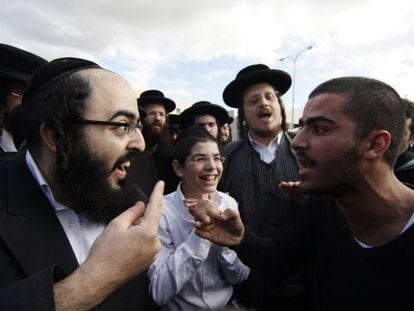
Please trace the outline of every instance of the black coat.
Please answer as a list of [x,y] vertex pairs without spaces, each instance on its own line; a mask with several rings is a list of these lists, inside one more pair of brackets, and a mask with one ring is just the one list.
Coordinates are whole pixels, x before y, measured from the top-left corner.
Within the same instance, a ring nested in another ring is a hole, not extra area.
[[172,163],[174,157],[173,154],[173,147],[168,141],[164,140],[160,140],[152,155],[158,172],[159,178],[165,182],[165,187],[164,194],[168,194],[176,190],[177,187],[180,180],[173,170]]
[[128,170],[127,176],[127,180],[139,186],[142,191],[149,197],[151,194],[154,186],[159,179],[158,173],[153,157],[147,152],[145,151],[138,154]]
[[[54,310],[53,284],[73,272],[79,266],[69,242],[53,208],[30,172],[25,161],[25,153],[21,152],[15,157],[0,162],[0,310]],[[102,302],[97,309],[102,310],[149,310],[153,305],[148,293],[148,282],[145,272],[137,277]]]

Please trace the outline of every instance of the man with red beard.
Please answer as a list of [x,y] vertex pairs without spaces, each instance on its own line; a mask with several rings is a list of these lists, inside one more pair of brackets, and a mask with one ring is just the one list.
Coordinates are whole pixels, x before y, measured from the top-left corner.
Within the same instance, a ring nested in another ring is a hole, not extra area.
[[137,99],[138,105],[146,110],[147,114],[146,118],[143,121],[143,134],[146,145],[145,151],[151,154],[154,160],[160,179],[165,182],[165,194],[175,191],[179,181],[172,167],[173,155],[173,147],[169,141],[168,130],[168,113],[174,110],[176,106],[174,102],[170,99],[165,97],[161,91],[157,90],[148,90],[141,93],[140,97]]
[[99,306],[99,310],[150,310],[154,305],[148,294],[148,282],[144,272],[154,259],[160,247],[157,235],[163,188],[162,181],[156,185],[147,207],[140,200],[142,194],[126,181],[127,170],[136,153],[146,148],[140,129],[140,120],[134,93],[124,79],[92,62],[74,58],[62,58],[41,66],[34,75],[23,97],[27,150],[21,151],[14,157],[3,161],[0,165],[0,310],[89,310]]
[[[224,102],[229,106],[238,109],[239,129],[243,129],[242,139],[224,146],[223,154],[225,158],[223,175],[218,188],[224,192],[228,192],[239,204],[239,210],[243,220],[256,235],[263,237],[271,236],[293,222],[296,218],[299,208],[297,203],[290,199],[280,190],[275,186],[284,180],[298,180],[298,166],[290,147],[290,138],[287,134],[286,116],[284,107],[281,97],[289,88],[291,84],[291,78],[286,72],[270,68],[262,63],[246,67],[239,72],[236,77],[225,89],[223,93]],[[297,274],[292,275],[288,287],[282,287],[277,284],[270,285],[266,274],[256,270],[251,273],[247,282],[235,287],[236,298],[242,305],[260,310],[273,308],[276,303],[289,310],[299,303]]]
[[296,222],[282,235],[275,235],[267,239],[258,236],[242,223],[239,215],[230,210],[222,212],[216,209],[201,212],[215,219],[212,226],[209,222],[197,231],[200,235],[217,243],[234,247],[242,261],[255,270],[261,270],[276,278],[281,278],[292,264],[298,262],[307,263],[307,310],[359,310],[365,308],[372,310],[404,310],[412,301],[412,282],[414,278],[414,191],[399,181],[392,172],[397,157],[405,123],[405,106],[397,92],[390,86],[378,80],[360,77],[343,77],[324,82],[311,92],[299,123],[301,128],[291,143],[300,165],[300,181],[282,184],[288,190],[311,195],[305,202]]

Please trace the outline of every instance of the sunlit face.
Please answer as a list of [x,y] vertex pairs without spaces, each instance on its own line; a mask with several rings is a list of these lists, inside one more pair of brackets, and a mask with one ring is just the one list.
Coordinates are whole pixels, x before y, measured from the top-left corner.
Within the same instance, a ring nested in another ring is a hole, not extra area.
[[202,116],[197,116],[194,120],[194,126],[198,126],[203,128],[207,130],[214,138],[218,138],[218,133],[219,131],[216,119],[214,116],[210,115],[200,115]]
[[360,175],[359,170],[360,157],[359,144],[356,140],[355,136],[356,126],[342,111],[346,103],[346,98],[340,95],[326,93],[315,96],[308,101],[305,107],[300,123],[302,127],[292,142],[292,147],[300,164],[299,176],[301,182],[299,186],[300,190],[306,193],[320,193],[336,195],[341,195],[350,191],[356,186]]
[[152,133],[156,135],[160,135],[166,123],[166,119],[167,115],[165,109],[165,107],[160,104],[155,103],[151,104],[148,104],[144,107],[147,112],[147,116],[144,120],[144,124],[150,131]]
[[209,141],[210,142],[199,142],[191,149],[191,153],[186,159],[184,165],[180,165],[176,160],[174,167],[177,174],[181,179],[182,191],[187,199],[200,199],[204,195],[212,193],[217,190],[217,185],[221,177],[223,168],[222,160],[217,143]]
[[[126,81],[118,75],[104,70],[96,69],[91,69],[83,72],[90,81],[92,88],[92,93],[91,98],[85,108],[82,118],[86,119],[127,123],[132,122],[139,123],[139,115],[134,92]],[[100,159],[104,160],[109,175],[108,180],[113,188],[119,188],[119,184],[125,179],[130,162],[123,157],[130,152],[144,151],[145,147],[145,143],[141,133],[138,129],[129,134],[126,133],[124,127],[94,125],[85,127],[85,137],[90,149],[92,155]]]
[[251,86],[244,91],[243,98],[244,117],[249,127],[251,135],[255,138],[266,137],[274,137],[281,129],[282,118],[280,105],[274,89],[269,83],[260,83]]

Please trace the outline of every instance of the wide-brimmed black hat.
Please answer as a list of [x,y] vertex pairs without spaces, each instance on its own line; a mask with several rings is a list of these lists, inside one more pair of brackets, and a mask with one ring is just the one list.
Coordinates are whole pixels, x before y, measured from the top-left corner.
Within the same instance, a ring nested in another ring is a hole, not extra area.
[[27,83],[33,74],[36,69],[41,65],[48,62],[46,60],[36,55],[16,47],[4,44],[0,44],[0,79],[2,79]]
[[234,80],[228,84],[223,93],[223,100],[229,107],[239,108],[241,95],[245,89],[252,85],[260,83],[269,83],[282,95],[290,88],[292,80],[290,76],[287,72],[275,69],[271,69],[267,66],[263,64],[254,64],[246,67],[239,71],[239,72]]
[[163,105],[167,113],[171,112],[172,111],[176,108],[176,105],[174,101],[168,98],[166,98],[162,92],[158,90],[149,90],[142,92],[139,98],[137,99],[138,105],[145,108],[145,105],[152,104],[159,104]]
[[179,122],[181,129],[185,129],[190,126],[192,126],[196,117],[202,115],[211,115],[215,117],[217,122],[220,127],[227,121],[229,115],[227,111],[222,107],[218,105],[211,103],[207,101],[200,101],[195,103],[189,108],[183,111],[179,116]]

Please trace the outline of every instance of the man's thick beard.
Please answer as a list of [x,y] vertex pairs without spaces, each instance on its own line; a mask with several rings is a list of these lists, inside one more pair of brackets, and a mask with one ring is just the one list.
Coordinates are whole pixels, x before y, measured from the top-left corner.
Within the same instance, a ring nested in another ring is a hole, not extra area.
[[85,211],[92,220],[98,223],[102,223],[107,224],[114,218],[132,206],[139,200],[146,202],[146,196],[138,186],[121,180],[119,189],[114,189],[110,184],[108,180],[110,173],[106,169],[105,161],[92,156],[83,146],[87,145],[83,142],[75,153],[68,154],[68,169],[63,169],[59,164],[56,170],[56,177],[57,185],[65,199],[72,204],[71,208],[78,212]]
[[162,128],[160,132],[154,132],[152,128],[149,126],[144,125],[143,132],[142,131],[145,141],[146,145],[146,149],[151,149],[154,145],[158,144],[160,140],[164,140],[168,137],[168,133],[165,126]]

